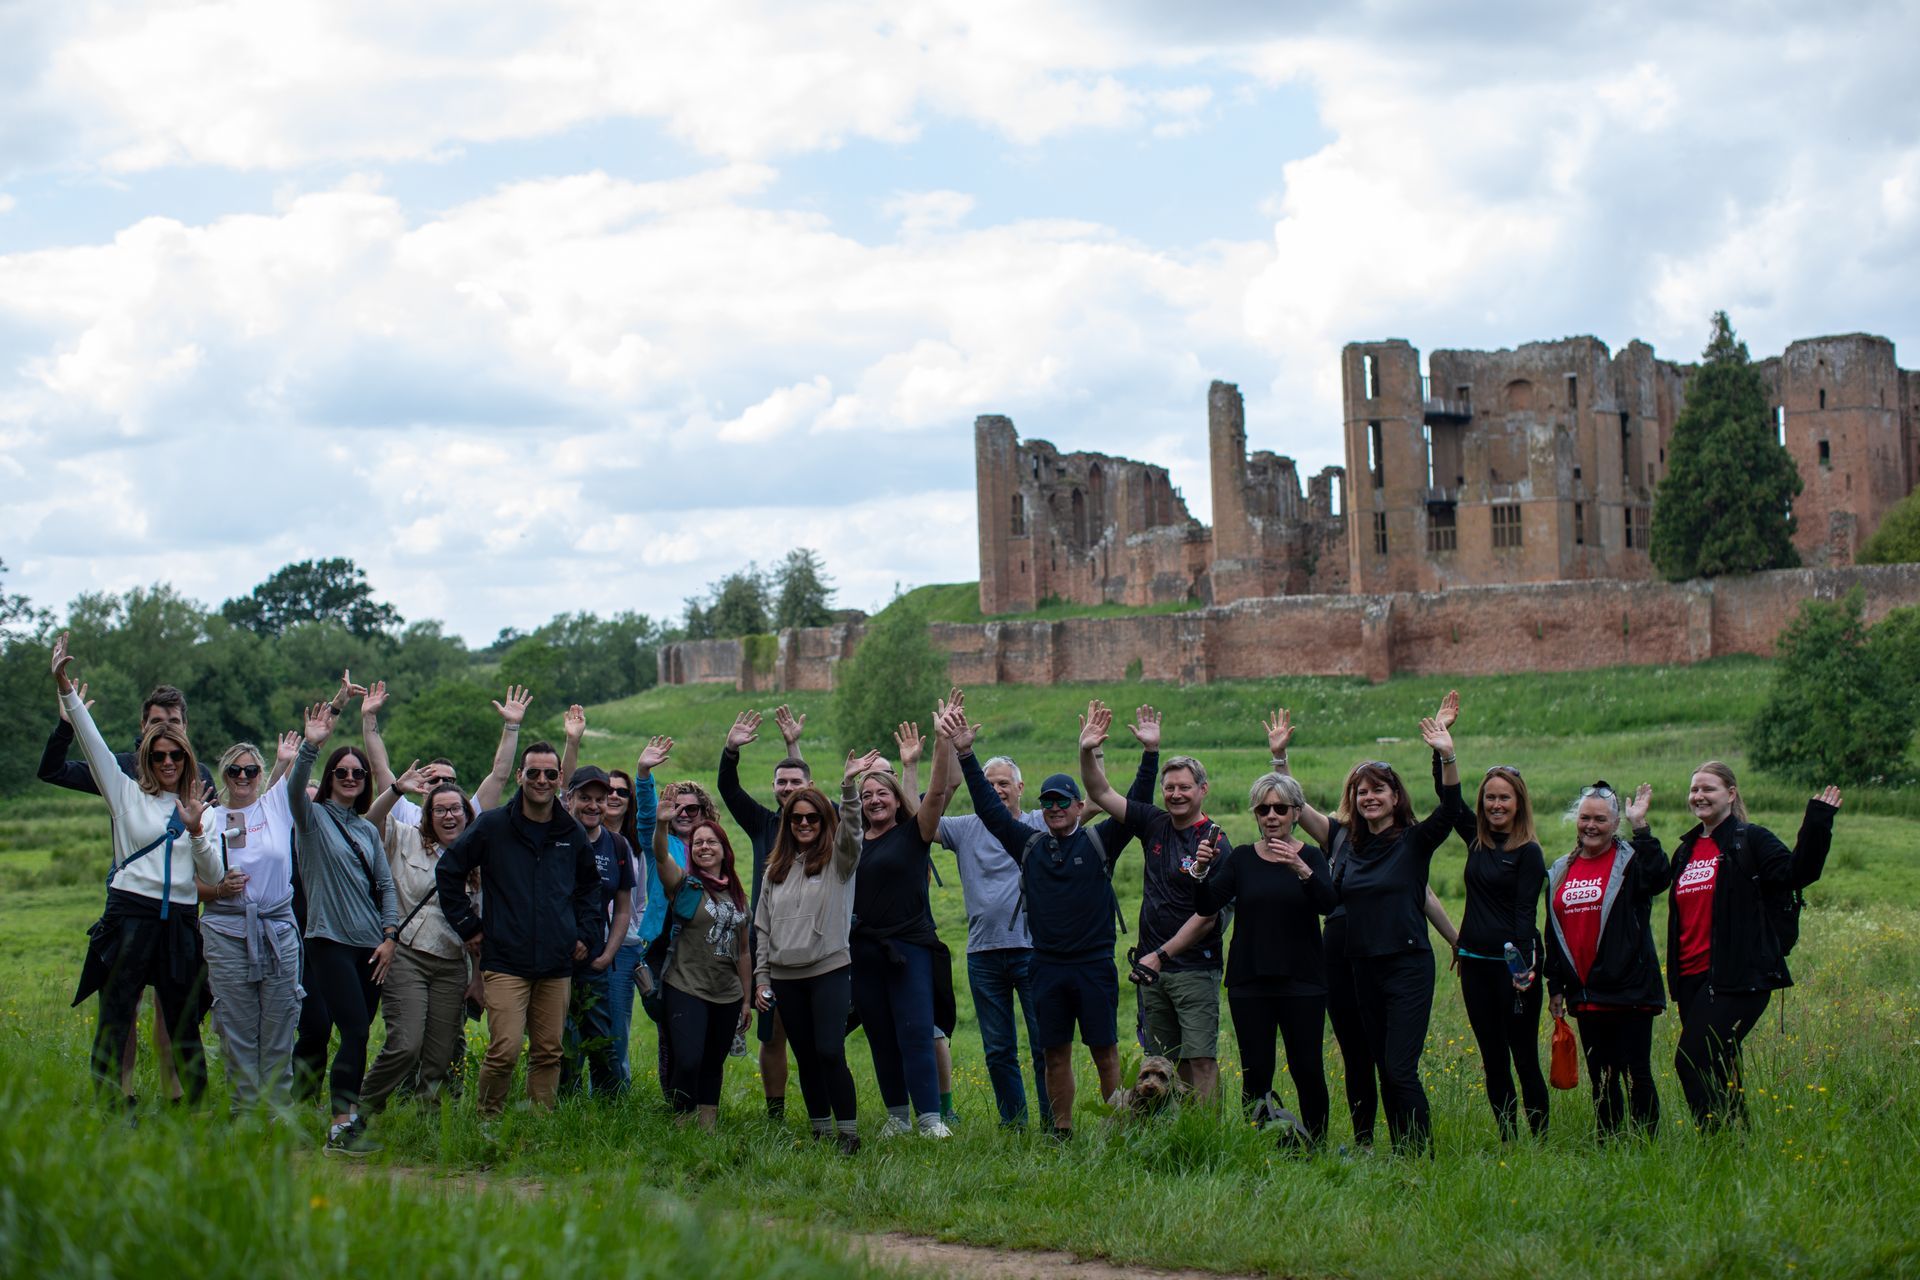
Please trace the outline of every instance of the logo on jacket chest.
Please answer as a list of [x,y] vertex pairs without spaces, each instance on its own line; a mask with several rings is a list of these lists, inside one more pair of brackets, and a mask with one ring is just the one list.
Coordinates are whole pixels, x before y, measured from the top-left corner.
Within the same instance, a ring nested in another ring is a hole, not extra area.
[[1690,862],[1680,875],[1676,883],[1676,891],[1681,891],[1698,888],[1712,883],[1715,877],[1715,862],[1711,859],[1697,859]]
[[1587,880],[1569,881],[1565,884],[1562,895],[1562,903],[1568,907],[1591,905],[1600,902],[1604,895],[1604,881],[1597,879]]

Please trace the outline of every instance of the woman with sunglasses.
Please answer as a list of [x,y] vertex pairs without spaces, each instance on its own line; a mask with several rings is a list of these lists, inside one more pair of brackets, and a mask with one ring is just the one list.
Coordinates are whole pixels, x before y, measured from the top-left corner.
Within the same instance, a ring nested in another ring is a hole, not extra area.
[[[259,748],[245,741],[229,748],[220,759],[218,773],[223,803],[209,812],[208,831],[218,834],[223,872],[205,909],[202,932],[209,981],[235,1112],[263,1103],[277,1110],[291,1103],[292,1057],[301,1011],[301,931],[294,912],[293,822],[285,776],[263,783],[263,758]],[[274,772],[281,773],[295,756],[300,735],[288,732],[280,740]]]
[[90,942],[76,1003],[98,990],[98,1018],[91,1053],[91,1069],[99,1093],[134,1100],[118,1091],[124,1053],[143,989],[152,985],[167,1023],[186,1101],[197,1104],[206,1089],[205,1057],[199,1031],[202,952],[196,914],[196,878],[211,885],[223,877],[216,839],[205,821],[198,766],[184,728],[160,721],[146,731],[136,751],[136,778],[126,777],[66,671],[74,661],[65,632],[57,638],[51,654],[51,675],[99,790],[112,815],[113,866],[105,911],[89,932]]
[[858,1151],[856,1089],[846,1060],[845,1039],[852,1002],[850,930],[854,877],[861,846],[861,825],[855,779],[878,765],[877,752],[862,758],[849,756],[841,787],[842,797],[839,814],[818,787],[810,783],[789,796],[781,809],[754,917],[757,940],[754,1006],[764,1013],[778,1007],[797,1063],[801,1092],[816,1140],[833,1136],[844,1154]]
[[[1578,841],[1573,851],[1557,860],[1548,873],[1548,917],[1551,925],[1544,965],[1552,1015],[1562,1017],[1571,1003],[1594,1096],[1597,1136],[1612,1137],[1629,1120],[1641,1136],[1651,1136],[1658,1126],[1659,1104],[1651,1067],[1652,1024],[1666,1005],[1650,922],[1651,903],[1670,883],[1669,860],[1646,824],[1652,788],[1643,783],[1627,806],[1608,783],[1601,781],[1583,789],[1573,809]],[[1623,817],[1632,833],[1631,844],[1618,837]]]
[[1793,895],[1821,876],[1831,841],[1833,819],[1842,801],[1838,788],[1830,786],[1809,801],[1793,850],[1768,829],[1750,822],[1732,770],[1720,761],[1707,761],[1690,778],[1689,804],[1699,823],[1680,839],[1673,856],[1668,939],[1668,986],[1682,1024],[1674,1066],[1696,1126],[1708,1131],[1746,1120],[1741,1046],[1769,1003],[1772,991],[1793,985],[1784,955],[1797,939],[1798,918]]
[[1213,866],[1215,851],[1207,841],[1196,851],[1201,865],[1213,867],[1196,888],[1197,912],[1160,951],[1140,957],[1140,965],[1158,971],[1161,952],[1174,957],[1211,932],[1217,915],[1231,907],[1236,914],[1224,972],[1228,1004],[1242,1061],[1242,1104],[1259,1126],[1282,1120],[1285,1113],[1274,1087],[1276,1034],[1285,1047],[1288,1071],[1298,1095],[1300,1129],[1287,1126],[1279,1139],[1284,1148],[1324,1140],[1331,1110],[1322,1057],[1327,1005],[1326,973],[1320,920],[1338,904],[1324,853],[1295,837],[1295,825],[1306,803],[1297,780],[1271,771],[1254,782],[1248,799],[1260,835],[1253,844],[1234,847],[1221,865]]
[[339,1039],[330,1076],[331,1120],[324,1152],[355,1157],[380,1149],[366,1134],[365,1119],[357,1113],[365,1070],[370,1026],[382,983],[394,954],[399,926],[398,898],[379,831],[365,817],[371,803],[370,768],[366,755],[357,747],[341,746],[330,755],[313,799],[308,799],[307,784],[319,750],[331,735],[341,709],[327,702],[308,708],[302,740],[287,779],[306,904],[306,984],[318,992]]
[[[386,856],[402,916],[380,1003],[387,1036],[363,1083],[361,1107],[378,1114],[393,1093],[404,1086],[420,1101],[435,1101],[464,1047],[465,995],[470,977],[467,952],[437,902],[436,868],[439,858],[473,822],[474,809],[456,782],[428,783],[430,772],[415,762],[387,789],[369,806],[367,821],[384,831]],[[423,793],[417,822],[407,822],[395,812],[397,795]],[[469,890],[479,890],[478,874],[469,877]]]
[[[1465,811],[1451,733],[1436,718],[1421,719],[1420,735],[1441,759],[1440,806],[1418,821],[1398,773],[1384,761],[1364,761],[1348,772],[1338,813],[1330,817],[1303,803],[1299,826],[1325,847],[1342,918],[1339,928],[1330,918],[1324,940],[1328,963],[1330,1013],[1347,998],[1348,1031],[1337,1016],[1333,1024],[1346,1064],[1348,1093],[1357,1142],[1370,1142],[1372,1125],[1371,1072],[1377,1070],[1390,1134],[1397,1149],[1429,1150],[1431,1113],[1418,1068],[1431,1018],[1435,969],[1427,925],[1434,920],[1451,946],[1458,941],[1427,885],[1432,857]],[[1266,723],[1275,771],[1284,772],[1293,725],[1284,708]],[[1351,966],[1350,985],[1340,969]]]

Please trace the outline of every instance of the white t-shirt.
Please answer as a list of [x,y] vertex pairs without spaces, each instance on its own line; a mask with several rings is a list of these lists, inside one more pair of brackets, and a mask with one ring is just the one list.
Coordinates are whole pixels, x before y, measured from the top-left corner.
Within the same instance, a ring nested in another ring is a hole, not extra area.
[[292,843],[293,823],[289,805],[286,781],[284,777],[249,806],[237,810],[216,806],[204,828],[221,842],[226,868],[242,870],[249,876],[247,897],[260,904],[279,903],[291,894]]

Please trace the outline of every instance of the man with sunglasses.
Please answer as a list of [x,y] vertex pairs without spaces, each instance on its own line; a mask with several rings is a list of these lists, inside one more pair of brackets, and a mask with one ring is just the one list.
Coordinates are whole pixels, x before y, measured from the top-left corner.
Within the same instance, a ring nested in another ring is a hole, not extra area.
[[972,752],[979,725],[970,724],[959,702],[945,706],[935,725],[941,748],[955,750],[979,822],[1017,869],[1016,897],[999,923],[1022,914],[1031,940],[1029,1038],[1044,1062],[1045,1104],[1043,1111],[1055,1138],[1071,1135],[1074,1082],[1071,1051],[1076,1024],[1097,1070],[1102,1098],[1119,1089],[1117,1017],[1118,986],[1113,959],[1118,909],[1110,881],[1111,868],[1128,837],[1124,824],[1109,819],[1095,834],[1080,825],[1084,809],[1077,783],[1067,774],[1051,774],[1040,786],[1042,828],[1037,830],[1012,813]]
[[589,765],[578,768],[571,776],[567,797],[568,808],[587,836],[600,880],[604,937],[588,946],[589,954],[574,966],[564,1041],[566,1048],[560,1085],[563,1092],[577,1091],[583,1079],[581,1059],[585,1058],[585,1077],[596,1097],[611,1097],[622,1085],[614,1048],[611,971],[628,930],[634,884],[633,859],[626,840],[603,823],[604,808],[612,778],[599,766]]
[[[774,710],[774,719],[785,746],[785,756],[774,768],[772,782],[774,808],[768,809],[746,792],[739,779],[740,749],[756,740],[762,716],[751,709],[741,712],[728,732],[718,770],[718,792],[730,815],[748,838],[752,852],[752,903],[757,905],[768,859],[779,827],[779,813],[789,797],[812,783],[810,768],[800,752],[799,741],[806,719],[783,705]],[[760,1072],[768,1116],[776,1121],[784,1116],[788,1063],[785,1031],[777,1009],[757,1014],[757,1034],[760,1045]],[[750,948],[757,959],[758,938],[750,933]]]
[[[556,1103],[563,1029],[574,967],[605,943],[606,923],[601,902],[601,875],[585,830],[556,800],[561,780],[560,753],[542,740],[527,747],[521,756],[518,796],[509,803],[482,813],[437,864],[436,879],[440,902],[450,924],[480,958],[490,1041],[478,1082],[478,1108],[483,1116],[497,1116],[503,1108],[523,1033],[528,1041],[528,1094],[534,1105],[549,1109]],[[481,909],[476,911],[466,889],[467,875],[478,868],[485,878]]]

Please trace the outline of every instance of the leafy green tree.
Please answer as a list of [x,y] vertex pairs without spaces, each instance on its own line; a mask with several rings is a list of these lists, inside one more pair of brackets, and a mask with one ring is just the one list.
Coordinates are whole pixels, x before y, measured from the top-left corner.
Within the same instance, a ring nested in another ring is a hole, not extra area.
[[1910,678],[1887,670],[1892,641],[1874,644],[1863,620],[1864,594],[1858,586],[1839,602],[1807,600],[1779,639],[1773,688],[1750,730],[1749,752],[1759,767],[1805,785],[1850,784],[1893,778],[1901,771],[1912,733]]
[[363,570],[346,557],[298,562],[284,566],[254,588],[250,595],[226,601],[221,612],[231,621],[263,635],[278,635],[300,621],[335,621],[356,636],[367,638],[393,631],[403,623],[399,614],[389,605],[374,600]]
[[833,592],[831,581],[826,575],[824,565],[817,553],[807,548],[792,549],[773,575],[777,596],[773,612],[773,629],[779,630],[830,625],[834,620],[830,602]]
[[1901,702],[1910,716],[1920,716],[1920,606],[1906,606],[1892,610],[1870,629],[1868,645],[1888,683],[1886,695]]
[[837,667],[831,712],[837,741],[842,751],[885,749],[897,725],[903,721],[927,722],[948,686],[946,657],[931,644],[924,604],[898,597],[891,606],[873,619],[855,652]]
[[[203,606],[179,594],[171,585],[160,583],[148,588],[135,587],[123,594],[85,593],[70,603],[67,627],[74,652],[94,669],[108,667],[123,675],[142,697],[157,684],[179,684],[205,634],[207,615]],[[102,699],[101,706],[108,709],[109,722],[123,710]],[[107,691],[89,677],[98,697]],[[138,717],[136,707],[124,710],[129,718]]]
[[728,575],[714,586],[708,613],[709,622],[716,637],[729,638],[768,632],[771,628],[769,612],[769,587],[765,576],[758,571],[757,566],[750,564],[747,568]]
[[[34,608],[27,596],[0,590],[0,733],[12,749],[0,752],[0,795],[24,789],[34,781],[39,749],[56,715],[53,688],[47,671],[52,617],[46,611]],[[0,560],[0,577],[6,573],[5,562]]]
[[1712,334],[1699,367],[1687,383],[1685,406],[1676,421],[1668,450],[1668,470],[1657,491],[1651,530],[1651,558],[1658,571],[1670,581],[1797,566],[1790,504],[1803,485],[1788,453],[1775,437],[1765,386],[1749,359],[1746,345],[1736,339],[1725,311],[1714,313]]
[[1875,532],[1860,549],[1856,561],[1863,564],[1886,564],[1920,562],[1920,490],[1916,490],[1889,511]]
[[561,650],[536,634],[516,642],[502,658],[499,673],[501,683],[523,685],[532,693],[529,720],[550,718],[558,714],[571,702],[576,700],[563,677],[564,655]]
[[460,777],[473,785],[489,771],[501,730],[501,719],[491,704],[501,693],[467,677],[439,679],[392,712],[382,730],[395,770],[403,769],[413,759],[425,760],[443,756],[454,761]]

